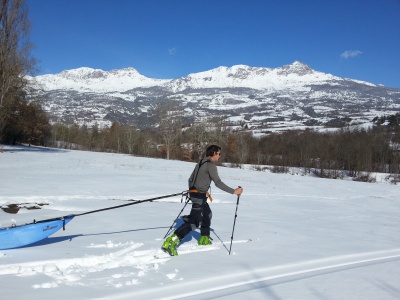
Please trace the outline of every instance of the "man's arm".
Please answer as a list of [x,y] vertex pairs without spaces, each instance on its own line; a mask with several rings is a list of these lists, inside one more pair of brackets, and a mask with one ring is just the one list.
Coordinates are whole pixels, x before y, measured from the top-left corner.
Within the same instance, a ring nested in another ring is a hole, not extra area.
[[218,174],[217,168],[215,164],[213,163],[209,163],[208,165],[208,169],[211,180],[214,181],[215,185],[220,189],[228,193],[233,194],[234,194],[235,190],[224,183],[223,183]]

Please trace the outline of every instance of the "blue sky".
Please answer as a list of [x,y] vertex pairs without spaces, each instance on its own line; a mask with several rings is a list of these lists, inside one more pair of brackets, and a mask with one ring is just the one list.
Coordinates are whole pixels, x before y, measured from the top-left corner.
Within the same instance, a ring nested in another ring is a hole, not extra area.
[[38,60],[39,74],[58,73],[67,69],[87,67],[109,70],[132,67],[147,77],[158,78],[176,78],[222,66],[244,64],[249,66],[274,68],[300,60],[315,70],[343,77],[362,80],[391,87],[400,88],[400,0],[301,0],[89,0],[27,0],[32,27],[31,32],[31,42],[36,46],[32,53]]

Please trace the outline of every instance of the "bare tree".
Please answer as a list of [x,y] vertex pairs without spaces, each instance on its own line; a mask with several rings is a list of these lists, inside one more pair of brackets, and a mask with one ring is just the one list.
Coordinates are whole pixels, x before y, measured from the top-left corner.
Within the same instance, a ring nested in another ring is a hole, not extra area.
[[212,128],[210,128],[210,124],[207,119],[202,121],[202,122],[194,124],[189,128],[185,132],[185,140],[188,144],[187,145],[187,151],[185,157],[186,160],[191,161],[197,161],[204,156],[204,152],[206,147],[210,142],[210,135]]
[[32,71],[36,61],[30,55],[32,46],[29,40],[30,23],[28,19],[28,12],[24,0],[0,0],[0,92],[0,138],[2,137],[4,129],[11,114],[13,113],[14,101],[19,101],[21,93],[24,89],[27,83],[24,77]]
[[182,132],[182,110],[179,103],[175,101],[165,101],[165,102],[158,104],[155,110],[156,115],[158,120],[158,132],[161,136],[163,141],[166,153],[167,158],[169,161],[170,157],[171,151],[173,147],[173,143],[181,136]]

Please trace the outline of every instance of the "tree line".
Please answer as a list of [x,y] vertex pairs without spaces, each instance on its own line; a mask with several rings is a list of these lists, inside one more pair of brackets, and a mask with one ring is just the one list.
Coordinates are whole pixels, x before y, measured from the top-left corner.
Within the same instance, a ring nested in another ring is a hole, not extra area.
[[169,145],[165,143],[165,130],[160,127],[146,130],[140,130],[134,127],[115,123],[109,128],[100,129],[96,126],[89,128],[85,126],[54,124],[51,129],[51,139],[46,142],[48,146],[73,149],[122,153],[140,156],[175,159],[195,162],[204,156],[204,150],[208,144],[219,144],[222,148],[222,161],[239,167],[244,164],[273,166],[275,172],[288,172],[290,167],[298,167],[303,168],[305,173],[313,173],[322,177],[338,178],[343,176],[360,177],[365,173],[378,172],[400,174],[400,127],[375,126],[367,129],[359,128],[353,129],[345,128],[335,131],[320,132],[312,130],[294,131],[289,131],[281,133],[274,133],[261,137],[255,137],[248,131],[234,131],[227,129],[221,119],[214,119],[185,128],[177,127],[168,131],[168,136],[172,136]]

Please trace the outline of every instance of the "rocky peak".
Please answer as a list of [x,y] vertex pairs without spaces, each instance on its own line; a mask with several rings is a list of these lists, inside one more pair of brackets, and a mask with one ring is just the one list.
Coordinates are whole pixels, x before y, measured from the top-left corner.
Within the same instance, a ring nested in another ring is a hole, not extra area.
[[102,70],[98,69],[94,69],[85,67],[80,67],[82,68],[73,69],[64,71],[58,74],[60,78],[61,77],[67,79],[76,81],[79,80],[95,79],[102,78],[106,77],[108,75]]
[[303,63],[298,61],[295,61],[291,64],[285,65],[277,69],[278,70],[277,74],[280,75],[284,75],[295,74],[301,76],[308,75],[306,74],[311,74],[315,71],[307,65]]

